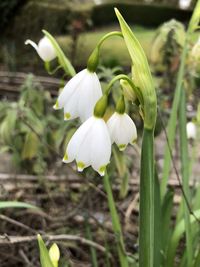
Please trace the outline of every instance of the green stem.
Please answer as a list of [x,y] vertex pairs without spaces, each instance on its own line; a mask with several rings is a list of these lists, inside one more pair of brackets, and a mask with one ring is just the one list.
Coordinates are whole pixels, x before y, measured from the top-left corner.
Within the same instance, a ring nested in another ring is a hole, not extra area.
[[[181,165],[181,169],[183,185],[183,188],[185,195],[190,204],[190,200],[189,179],[189,163],[188,150],[188,146],[186,130],[186,103],[185,90],[183,89],[181,93],[179,118],[180,122],[179,121],[180,133],[180,145]],[[184,204],[184,216],[185,220],[186,238],[186,254],[187,264],[185,264],[189,267],[192,265],[193,252],[192,243],[192,238],[190,220],[190,215],[187,204],[183,198]]]
[[135,86],[133,82],[127,75],[123,74],[118,74],[120,75],[115,76],[109,83],[105,91],[106,94],[108,95],[110,92],[111,88],[115,82],[122,79],[127,81],[133,90],[140,102],[140,104],[144,104],[143,98],[141,93],[138,87]]
[[113,229],[117,242],[117,249],[121,267],[128,267],[128,259],[126,255],[125,249],[122,232],[119,217],[116,208],[114,200],[110,183],[108,174],[106,173],[103,179],[104,183],[104,187],[106,191],[107,194],[108,204],[112,220]]
[[[181,57],[181,60],[177,78],[177,82],[176,85],[174,98],[171,112],[170,117],[168,124],[167,130],[170,148],[174,146],[176,129],[177,117],[177,113],[179,105],[181,93],[182,83],[183,82],[185,69],[188,43],[192,32],[197,29],[198,23],[199,23],[200,13],[200,0],[198,0],[198,1],[193,12],[189,25],[186,35],[185,41]],[[163,200],[166,190],[166,188],[170,171],[171,163],[171,159],[170,150],[168,146],[168,144],[167,143],[165,147],[164,158],[164,163],[162,180],[161,185],[161,200]]]
[[61,66],[60,65],[55,68],[56,69],[51,70],[50,63],[51,62],[45,62],[45,68],[49,75],[52,75],[56,73],[58,69],[59,70],[61,68],[63,67]]
[[123,36],[121,32],[117,31],[113,31],[111,32],[110,32],[104,35],[100,40],[97,45],[97,47],[100,47],[105,40],[111,37],[116,36],[124,38],[123,37]]
[[174,147],[177,119],[177,115],[179,104],[181,93],[182,83],[184,75],[185,64],[187,52],[187,37],[185,43],[182,54],[180,66],[178,74],[176,87],[175,89],[175,93],[173,101],[172,108],[167,128],[167,133],[169,144],[165,145],[164,156],[164,163],[162,179],[161,184],[161,201],[163,201],[164,196],[166,192],[166,189],[171,167],[171,159],[170,148],[167,146]]
[[139,247],[139,266],[142,267],[158,267],[154,265],[154,252],[155,248],[154,243],[154,188],[155,184],[154,177],[154,148],[153,144],[154,140],[154,130],[144,129],[142,145],[141,163],[140,184],[140,208],[139,212],[140,218]]

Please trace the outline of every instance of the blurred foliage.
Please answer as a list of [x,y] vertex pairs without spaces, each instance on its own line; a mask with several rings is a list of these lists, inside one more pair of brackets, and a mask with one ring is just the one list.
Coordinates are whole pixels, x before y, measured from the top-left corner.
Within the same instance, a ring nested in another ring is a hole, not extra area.
[[95,6],[92,11],[92,20],[95,25],[106,25],[110,23],[116,22],[115,15],[112,8],[117,7],[120,11],[126,18],[126,22],[138,24],[149,27],[156,26],[170,19],[174,18],[183,22],[188,21],[191,15],[191,11],[187,10],[180,10],[179,8],[167,5],[161,5],[159,4],[155,5],[151,3],[138,3],[117,1],[113,1],[108,3]]
[[51,163],[53,161],[58,157],[60,152],[61,156],[65,141],[68,135],[68,127],[72,126],[74,122],[66,124],[60,117],[61,113],[52,113],[53,102],[49,92],[43,90],[40,84],[34,81],[34,77],[30,74],[21,88],[20,96],[18,102],[10,102],[4,101],[0,102],[0,138],[1,152],[7,151],[11,152],[13,162],[17,169],[26,172],[39,174],[44,173]]
[[0,15],[1,13],[0,20],[0,29],[1,33],[9,22],[12,17],[13,17],[15,13],[18,8],[24,5],[27,0],[11,0],[7,1],[0,1]]

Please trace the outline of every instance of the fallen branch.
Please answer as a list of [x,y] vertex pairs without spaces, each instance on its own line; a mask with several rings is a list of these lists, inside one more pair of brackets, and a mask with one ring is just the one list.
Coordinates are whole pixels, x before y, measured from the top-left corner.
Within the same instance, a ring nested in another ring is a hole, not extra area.
[[[64,234],[60,235],[43,235],[42,238],[47,240],[48,241],[73,241],[81,243],[81,244],[89,246],[94,248],[104,253],[107,253],[106,248],[93,241],[89,240],[79,236],[73,235],[67,235]],[[21,243],[32,242],[37,240],[37,236],[36,235],[32,236],[16,236],[0,235],[0,245],[4,245],[8,244],[8,245]]]

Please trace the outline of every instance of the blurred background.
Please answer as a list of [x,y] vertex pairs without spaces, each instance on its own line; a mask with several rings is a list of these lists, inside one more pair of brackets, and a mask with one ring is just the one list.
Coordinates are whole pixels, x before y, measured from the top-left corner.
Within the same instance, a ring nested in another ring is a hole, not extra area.
[[[101,37],[108,32],[119,29],[113,8],[117,7],[131,27],[141,43],[147,55],[155,82],[162,121],[158,118],[156,130],[156,154],[159,170],[163,168],[163,151],[166,140],[162,126],[166,123],[170,113],[180,56],[185,38],[185,29],[191,16],[196,0],[144,0],[137,1],[125,0],[121,1],[107,0],[0,0],[0,99],[0,201],[13,200],[24,201],[40,207],[42,211],[8,209],[0,215],[0,235],[19,236],[15,244],[9,246],[0,240],[0,267],[40,266],[38,250],[34,239],[23,242],[20,237],[32,236],[39,232],[51,235],[72,234],[84,237],[103,245],[109,251],[114,250],[115,238],[111,230],[111,222],[108,213],[105,195],[103,191],[101,178],[90,169],[85,170],[83,175],[77,173],[74,164],[63,166],[62,159],[66,145],[79,124],[79,120],[64,122],[62,113],[52,109],[59,91],[69,79],[61,69],[49,74],[45,69],[43,62],[32,47],[24,44],[26,38],[37,42],[43,37],[42,28],[53,35],[77,71],[85,68],[88,57]],[[128,148],[125,154],[120,153],[114,146],[109,170],[112,175],[113,188],[117,202],[118,209],[123,218],[123,227],[128,251],[135,255],[137,262],[138,212],[138,197],[139,161],[142,125],[137,106],[131,105],[128,109],[139,130],[138,143],[133,147]],[[111,258],[100,250],[76,242],[60,240],[58,243],[62,253],[61,266],[87,267],[110,266],[117,267],[116,258]],[[115,75],[123,72],[130,73],[130,59],[125,46],[120,38],[111,38],[102,45],[100,62],[98,73],[103,88]],[[187,121],[197,120],[198,100],[200,95],[199,86],[200,49],[187,59],[185,87],[187,91]],[[196,160],[199,156],[197,141],[192,140],[190,150],[194,160],[191,182],[199,179],[199,168]],[[180,189],[174,172],[172,170],[169,183],[176,191],[175,204],[180,203]],[[107,116],[113,112],[115,100],[119,97],[116,93],[110,101],[111,106]],[[194,33],[190,46],[191,51],[198,38],[198,33]],[[179,155],[174,152],[175,163],[179,170]],[[52,61],[52,70],[57,64]]]

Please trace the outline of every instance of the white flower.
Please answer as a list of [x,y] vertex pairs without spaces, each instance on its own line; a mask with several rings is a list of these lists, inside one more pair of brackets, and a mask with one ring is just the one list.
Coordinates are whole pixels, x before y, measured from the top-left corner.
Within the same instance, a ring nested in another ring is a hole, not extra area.
[[106,166],[109,163],[111,154],[111,142],[107,126],[105,122],[102,118],[99,118],[92,116],[80,126],[70,140],[66,150],[66,153],[62,161],[66,163],[72,162],[75,158],[78,167],[78,171],[83,171],[83,169],[91,165],[95,171],[96,170],[102,177],[105,174]]
[[188,122],[186,126],[187,136],[188,139],[196,139],[196,125],[192,122]]
[[179,7],[182,9],[188,9],[189,8],[191,4],[191,0],[179,0]]
[[49,39],[45,36],[39,41],[38,45],[34,42],[30,40],[26,40],[25,43],[26,45],[30,44],[37,52],[38,54],[44,62],[50,61],[57,57],[55,50],[52,44]]
[[94,107],[96,103],[100,98],[102,94],[101,86],[98,78],[96,74],[91,72],[86,69],[84,69],[73,77],[65,86],[58,98],[56,103],[53,108],[57,109],[64,108],[64,116],[65,120],[73,119],[79,116],[82,122],[86,120],[92,116]]
[[111,138],[112,143],[116,143],[121,151],[123,151],[129,143],[133,144],[136,141],[137,137],[137,132],[136,127],[133,121],[128,114],[125,113],[121,114],[117,112],[115,112],[110,118],[107,123]]

